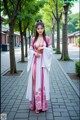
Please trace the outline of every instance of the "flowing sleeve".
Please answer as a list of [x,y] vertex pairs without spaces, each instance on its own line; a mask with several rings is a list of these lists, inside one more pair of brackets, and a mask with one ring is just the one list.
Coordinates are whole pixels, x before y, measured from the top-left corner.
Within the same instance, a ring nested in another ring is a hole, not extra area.
[[47,37],[48,47],[45,46],[43,52],[43,58],[42,67],[46,67],[49,72],[50,70],[52,60],[53,52],[52,46],[52,42],[50,38],[51,37]]
[[31,40],[31,42],[28,54],[28,58],[27,61],[28,59],[27,71],[28,72],[29,71],[32,64],[33,59],[35,51],[34,52],[33,45],[34,36]]

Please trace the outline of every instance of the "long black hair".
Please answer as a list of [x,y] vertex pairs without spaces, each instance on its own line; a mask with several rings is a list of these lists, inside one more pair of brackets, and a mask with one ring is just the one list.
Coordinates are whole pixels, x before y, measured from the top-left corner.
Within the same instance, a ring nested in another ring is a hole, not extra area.
[[[37,29],[38,26],[41,25],[43,28],[45,28],[44,23],[43,24],[42,20],[38,20],[36,23],[35,28],[36,26],[36,29]],[[48,48],[48,44],[46,40],[46,36],[45,29],[44,29],[43,36],[44,41],[46,42],[46,45]],[[36,31],[35,34],[34,42],[33,41],[33,45],[36,40],[37,40],[39,34],[38,34],[37,30]]]

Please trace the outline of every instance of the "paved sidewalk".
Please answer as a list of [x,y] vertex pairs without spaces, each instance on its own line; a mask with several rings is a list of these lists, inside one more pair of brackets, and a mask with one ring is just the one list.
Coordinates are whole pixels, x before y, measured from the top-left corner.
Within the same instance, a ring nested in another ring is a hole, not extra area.
[[[70,45],[68,45],[68,50],[70,58],[71,59],[73,60],[71,61],[58,61],[61,66],[65,72],[66,73],[76,73],[75,69],[75,65],[76,61],[79,61],[80,57],[79,59],[79,54],[80,48]],[[74,89],[76,89],[79,93],[80,87],[80,80],[79,79],[75,80],[77,79],[71,79],[68,75],[68,78],[71,83],[72,84],[73,84]],[[55,54],[54,55],[56,59],[59,59],[61,56],[61,54]],[[55,53],[55,51],[53,52]]]
[[2,102],[1,108],[1,112],[3,113],[7,113],[8,119],[6,120],[79,120],[79,98],[71,85],[67,79],[67,78],[62,70],[59,65],[58,62],[54,56],[54,53],[53,55],[53,59],[51,67],[50,76],[50,94],[51,98],[49,102],[49,107],[48,111],[44,112],[42,112],[39,114],[35,114],[35,112],[30,110],[29,107],[29,102],[25,97],[27,85],[27,75],[28,77],[27,68],[27,63],[17,63],[17,69],[22,70],[23,70],[22,74],[19,76],[2,76],[1,83],[1,104]]
[[[3,73],[6,72],[10,67],[10,62],[9,55],[9,51],[1,51],[1,74],[5,74]],[[14,49],[15,53],[15,56],[16,62],[20,60],[21,56],[21,48],[19,47],[15,47],[15,51]],[[5,62],[5,60],[6,60],[6,61]]]

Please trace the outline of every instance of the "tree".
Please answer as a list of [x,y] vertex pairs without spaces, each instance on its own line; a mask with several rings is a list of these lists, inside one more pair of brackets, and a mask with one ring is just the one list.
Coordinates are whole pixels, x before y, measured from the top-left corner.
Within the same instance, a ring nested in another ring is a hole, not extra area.
[[[42,8],[42,11],[41,11],[43,15],[43,20],[45,23],[46,32],[49,36],[51,33],[52,37],[52,45],[54,48],[54,26],[55,22],[54,24],[54,18],[52,14],[51,8],[50,8],[49,4],[45,4],[44,8]],[[46,12],[45,13],[45,11],[46,11]]]
[[60,60],[70,60],[68,53],[68,49],[67,36],[67,26],[68,20],[67,22],[69,8],[73,5],[73,1],[71,0],[67,2],[65,1],[67,0],[64,0],[63,12],[62,13],[63,24],[62,37],[62,52]]
[[20,31],[21,41],[21,62],[22,62],[26,61],[24,59],[24,42],[23,44],[24,40],[23,42],[23,36],[25,39],[25,57],[27,57],[27,39],[26,32],[30,33],[28,32],[30,32],[32,28],[34,23],[35,23],[35,17],[38,12],[39,11],[42,6],[43,8],[44,2],[45,1],[40,1],[36,2],[36,0],[33,0],[32,2],[28,0],[27,2],[26,0],[24,4],[24,0],[22,3],[20,7],[20,8],[17,18],[16,25],[15,26],[16,30]]
[[[78,23],[76,24],[76,29],[80,31],[80,20],[78,21]],[[79,18],[80,19],[80,18]]]
[[3,6],[2,10],[3,9],[5,14],[8,15],[9,25],[9,46],[10,60],[10,73],[12,74],[17,72],[15,59],[14,46],[14,27],[16,18],[18,13],[19,7],[21,3],[21,0],[15,0],[15,2],[12,0],[6,1],[8,0],[3,0],[2,2]]
[[[57,23],[57,46],[56,53],[58,54],[62,53],[60,51],[60,21],[62,14],[63,13],[59,11],[62,11],[62,8],[60,2],[57,0],[52,0],[50,1],[49,2],[50,8],[52,9],[52,13]],[[52,1],[52,2],[51,3],[51,1]]]
[[69,14],[68,17],[68,22],[67,31],[68,33],[72,33],[79,30],[79,13],[74,13],[76,14]]
[[23,34],[22,23],[23,22],[19,20],[19,27],[21,39],[21,62],[24,62],[24,47]]
[[62,15],[63,23],[62,37],[62,52],[60,60],[70,60],[68,53],[68,49],[67,36],[67,20],[68,12],[70,4],[68,3],[66,3],[65,5],[64,3]]

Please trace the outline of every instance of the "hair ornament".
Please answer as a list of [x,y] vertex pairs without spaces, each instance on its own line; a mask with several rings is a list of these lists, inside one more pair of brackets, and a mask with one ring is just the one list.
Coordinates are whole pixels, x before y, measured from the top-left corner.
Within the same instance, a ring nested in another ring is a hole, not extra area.
[[41,20],[37,20],[35,23],[36,26],[38,23],[43,23],[43,24],[45,23]]
[[37,22],[42,22],[42,20],[37,20]]

